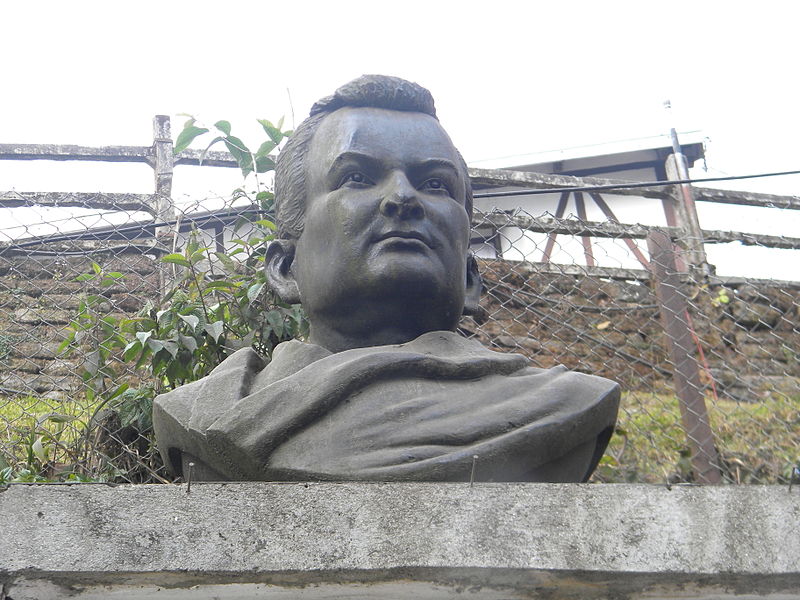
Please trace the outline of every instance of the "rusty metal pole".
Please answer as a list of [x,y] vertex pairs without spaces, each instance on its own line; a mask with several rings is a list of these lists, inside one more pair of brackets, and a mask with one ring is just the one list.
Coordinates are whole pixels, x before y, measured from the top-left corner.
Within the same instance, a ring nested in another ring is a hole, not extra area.
[[679,403],[682,423],[691,451],[691,463],[697,479],[701,483],[717,484],[721,482],[720,462],[714,442],[699,376],[699,366],[694,353],[695,349],[688,319],[687,300],[682,288],[676,264],[676,258],[672,241],[663,230],[650,230],[647,239],[652,275],[663,327],[665,344],[672,366],[674,384]]

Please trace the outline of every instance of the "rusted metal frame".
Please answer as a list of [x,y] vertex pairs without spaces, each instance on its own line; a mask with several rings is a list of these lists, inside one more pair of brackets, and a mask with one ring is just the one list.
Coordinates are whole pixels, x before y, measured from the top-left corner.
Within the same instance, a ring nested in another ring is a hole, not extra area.
[[[551,231],[548,236],[541,260],[546,263],[551,261],[550,260],[556,239],[557,233]],[[566,208],[569,196],[569,192],[563,192],[560,197],[557,206],[555,216],[558,219],[563,218]]]
[[99,193],[62,192],[24,192],[11,191],[7,192],[0,192],[0,207],[34,206],[63,207],[79,207],[113,211],[138,211],[151,212],[155,196],[148,194]]
[[675,260],[672,240],[665,231],[653,230],[648,234],[647,241],[655,290],[665,334],[664,339],[671,360],[675,387],[679,401],[682,423],[691,451],[691,462],[698,481],[702,483],[716,484],[721,482],[720,462],[714,442],[699,376],[699,367],[694,354],[695,348],[688,320],[688,302],[683,292]]
[[[590,196],[608,219],[612,222],[619,223],[619,221],[608,205],[598,192],[589,192]],[[635,256],[641,265],[646,269],[650,268],[649,262],[634,241],[629,237],[624,237],[623,240],[629,249]]]
[[[591,239],[589,236],[583,235],[581,239],[584,251],[584,255],[587,266],[596,266],[593,254]],[[587,216],[582,192],[574,192],[575,203],[578,216],[581,222],[587,222]]]

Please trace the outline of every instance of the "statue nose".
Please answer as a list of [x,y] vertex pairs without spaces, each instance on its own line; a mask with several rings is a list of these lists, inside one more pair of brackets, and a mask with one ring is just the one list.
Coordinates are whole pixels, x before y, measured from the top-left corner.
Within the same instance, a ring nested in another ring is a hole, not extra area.
[[423,217],[425,213],[424,208],[418,197],[418,192],[408,179],[404,173],[396,173],[391,178],[384,197],[379,208],[385,216],[406,219],[419,219]]

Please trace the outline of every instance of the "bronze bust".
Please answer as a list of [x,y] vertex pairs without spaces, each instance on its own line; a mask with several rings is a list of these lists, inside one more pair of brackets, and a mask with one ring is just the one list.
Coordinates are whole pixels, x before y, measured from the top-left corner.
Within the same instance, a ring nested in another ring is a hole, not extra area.
[[462,481],[469,479],[474,454],[480,456],[475,479],[497,481],[586,481],[596,466],[614,429],[620,388],[609,380],[556,368],[533,369],[521,355],[496,353],[454,333],[459,319],[477,308],[482,281],[469,248],[472,193],[465,163],[437,119],[431,94],[417,84],[391,77],[373,75],[358,77],[315,105],[279,155],[276,171],[276,212],[280,236],[266,251],[269,284],[287,302],[302,304],[310,320],[309,342],[291,341],[278,345],[268,365],[251,349],[238,350],[207,377],[156,398],[154,420],[158,444],[168,467],[178,475],[193,461],[195,480],[311,480]]

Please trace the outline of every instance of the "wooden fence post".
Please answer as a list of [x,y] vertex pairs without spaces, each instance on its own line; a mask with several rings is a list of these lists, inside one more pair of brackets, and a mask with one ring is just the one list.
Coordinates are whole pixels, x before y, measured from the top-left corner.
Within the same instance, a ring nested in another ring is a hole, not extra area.
[[[155,201],[153,209],[156,226],[155,231],[156,244],[169,249],[172,244],[173,228],[169,225],[159,225],[169,223],[175,218],[174,206],[171,195],[174,162],[173,147],[171,136],[170,117],[165,115],[156,115],[153,120],[153,135],[154,139],[152,150],[153,161],[152,165],[155,173]],[[167,289],[169,278],[169,266],[159,262],[159,288],[162,298]]]
[[174,217],[171,195],[174,159],[173,154],[173,143],[171,137],[170,117],[165,115],[156,115],[153,120],[153,155],[154,161],[156,205],[154,209],[156,221],[162,223],[171,221]]
[[676,258],[672,241],[665,232],[655,229],[648,232],[647,239],[652,275],[664,331],[664,340],[672,365],[673,379],[679,402],[682,423],[691,451],[691,464],[699,482],[716,484],[721,482],[720,462],[714,442],[700,381],[698,364],[695,355],[695,348],[688,320],[687,301],[683,292],[676,265]]
[[[685,256],[688,263],[689,271],[705,276],[710,274],[704,246],[703,236],[698,217],[691,185],[686,183],[674,185],[671,194],[674,205],[679,227],[683,230],[682,243],[685,248]],[[688,172],[684,155],[672,153],[667,159],[665,166],[668,179],[675,181],[688,179]],[[683,262],[679,257],[678,264]]]

